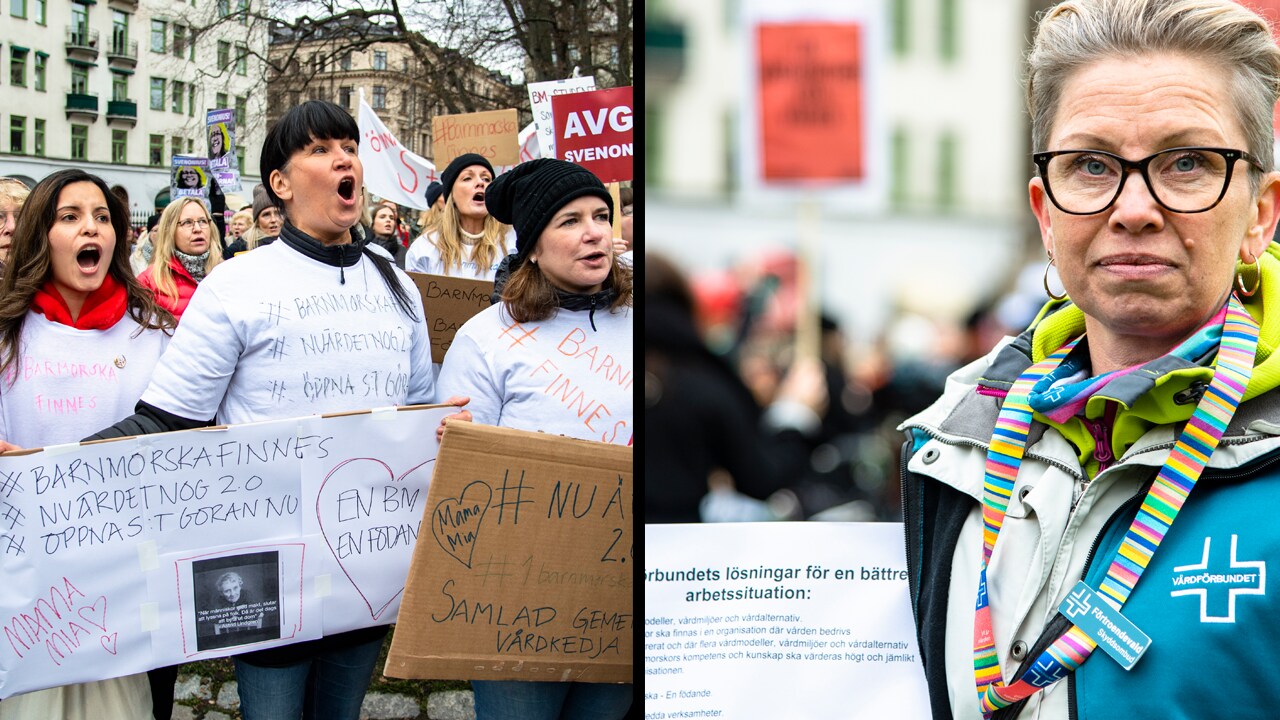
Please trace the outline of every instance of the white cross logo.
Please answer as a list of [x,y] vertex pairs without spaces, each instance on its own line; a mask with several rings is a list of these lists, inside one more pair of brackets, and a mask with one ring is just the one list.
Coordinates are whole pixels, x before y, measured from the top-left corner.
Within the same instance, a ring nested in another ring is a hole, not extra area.
[[[1200,601],[1200,619],[1202,623],[1234,623],[1236,599],[1238,595],[1265,595],[1265,561],[1237,561],[1237,535],[1232,535],[1229,563],[1229,569],[1256,569],[1256,581],[1228,582],[1224,580],[1215,581],[1213,589],[1202,584],[1197,587],[1171,591],[1171,596],[1199,595]],[[1208,614],[1209,594],[1210,589],[1227,591],[1227,614],[1223,616],[1212,616]],[[1192,573],[1198,571],[1208,571],[1212,538],[1206,536],[1201,563],[1174,567],[1174,573]]]

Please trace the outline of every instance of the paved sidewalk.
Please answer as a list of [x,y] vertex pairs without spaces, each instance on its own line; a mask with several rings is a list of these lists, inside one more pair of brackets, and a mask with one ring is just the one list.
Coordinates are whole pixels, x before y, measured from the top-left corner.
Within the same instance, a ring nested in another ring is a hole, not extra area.
[[[411,697],[399,694],[371,692],[365,697],[360,718],[371,720],[475,720],[473,696],[470,690],[437,691],[428,696],[427,707],[423,708]],[[240,718],[238,689],[235,681],[224,682],[216,686],[213,680],[199,675],[180,675],[176,684],[173,720],[236,720]]]

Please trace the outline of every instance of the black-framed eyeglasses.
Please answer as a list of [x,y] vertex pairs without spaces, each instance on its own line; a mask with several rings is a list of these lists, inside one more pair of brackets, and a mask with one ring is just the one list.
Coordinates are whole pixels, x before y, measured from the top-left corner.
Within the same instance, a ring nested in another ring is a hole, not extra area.
[[1263,167],[1256,157],[1244,151],[1224,148],[1196,147],[1179,147],[1164,150],[1137,161],[1131,161],[1113,153],[1097,150],[1063,150],[1036,153],[1032,155],[1050,200],[1063,212],[1076,215],[1090,215],[1106,211],[1119,196],[1131,171],[1139,172],[1155,200],[1167,210],[1179,213],[1198,213],[1210,210],[1222,200],[1230,184],[1236,160],[1245,160],[1262,172]]

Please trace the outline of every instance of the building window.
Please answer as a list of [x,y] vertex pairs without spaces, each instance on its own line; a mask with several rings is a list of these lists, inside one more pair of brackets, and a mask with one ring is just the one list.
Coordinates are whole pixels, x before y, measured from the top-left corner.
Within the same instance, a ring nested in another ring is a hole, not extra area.
[[27,50],[11,47],[11,71],[10,82],[12,85],[25,87],[27,85],[26,74],[26,68]]
[[191,83],[188,87],[188,115],[194,117],[196,109],[196,102],[195,85]]
[[44,119],[38,118],[34,120],[33,135],[33,155],[41,157],[45,156],[45,133],[46,127]]
[[41,92],[46,91],[47,67],[48,56],[39,52],[35,54],[34,69],[34,89]]
[[27,9],[26,0],[11,0],[10,5],[10,12],[13,17],[26,18],[27,14]]
[[180,24],[175,24],[173,28],[173,35],[172,50],[175,57],[183,58],[187,48],[187,27]]
[[938,155],[937,190],[938,206],[943,209],[951,209],[956,206],[958,198],[956,173],[958,165],[958,141],[954,133],[945,131],[939,140]]
[[164,164],[164,136],[153,134],[149,136],[149,150],[148,155],[150,166],[160,166]]
[[236,149],[236,154],[238,170],[241,175],[245,175],[245,149],[243,145],[237,144]]
[[247,75],[247,63],[248,49],[246,45],[238,43],[236,45],[236,74],[243,76]]
[[229,107],[228,102],[228,95],[225,93],[216,93],[216,109],[226,109]]
[[113,20],[112,29],[112,42],[111,47],[113,51],[118,54],[125,54],[128,50],[128,23],[129,15],[119,10],[112,10],[112,16]]
[[174,136],[171,138],[172,148],[172,155],[182,155],[183,153],[182,145],[183,139],[178,136]]
[[122,73],[112,73],[112,101],[124,101],[129,99],[127,86],[128,76]]
[[35,13],[34,18],[37,23],[41,25],[47,25],[47,0],[34,0]]
[[88,93],[88,72],[86,68],[79,66],[73,66],[71,73],[71,93],[84,95]]
[[386,51],[381,51],[375,50],[373,54],[373,70],[387,70],[387,55]]
[[127,164],[127,142],[128,132],[125,130],[115,129],[112,133],[112,163],[119,165],[123,165]]
[[224,41],[219,41],[217,47],[217,61],[219,70],[223,71],[229,68],[230,64],[231,43]]
[[249,0],[238,0],[238,9],[240,16],[240,24],[248,26],[248,19],[250,8],[250,4]]
[[230,0],[217,0],[217,12],[219,17],[227,17],[230,13]]
[[908,137],[905,128],[895,127],[892,132],[890,153],[891,157],[890,202],[896,208],[903,208],[907,202],[911,179],[909,175],[909,150]]
[[194,141],[190,138],[186,138],[186,153],[189,155],[193,153],[194,149]]
[[340,68],[345,71],[348,71],[352,69],[352,52],[347,50],[340,59]]
[[186,92],[185,82],[180,81],[172,81],[172,96],[171,111],[180,114],[184,112],[184,100]]
[[89,45],[88,11],[86,6],[76,3],[72,3],[71,7],[72,11],[72,27],[74,31],[76,44],[83,46]]
[[165,52],[166,42],[167,25],[164,21],[152,19],[151,24],[151,51],[161,53]]
[[164,106],[166,86],[166,80],[163,78],[152,77],[150,81],[150,109],[155,110],[163,110]]
[[407,114],[411,111],[410,92],[406,90],[401,92],[401,113]]
[[10,133],[10,152],[14,154],[25,154],[25,139],[26,117],[13,115],[15,116],[11,116]]
[[339,105],[347,109],[351,109],[352,91],[352,86],[342,86],[339,90]]
[[373,96],[372,109],[385,109],[386,105],[386,86],[374,86],[372,96]]
[[940,23],[939,34],[940,45],[939,49],[941,58],[946,61],[954,61],[958,55],[959,31],[959,21],[957,4],[956,0],[941,0],[939,11],[939,19]]
[[237,96],[235,100],[235,116],[237,127],[242,128],[245,126],[247,111],[247,96]]
[[71,144],[70,153],[73,160],[87,160],[87,144],[88,126],[73,124],[71,127]]
[[403,72],[408,73],[410,68],[410,60],[407,56],[402,59],[402,68]]

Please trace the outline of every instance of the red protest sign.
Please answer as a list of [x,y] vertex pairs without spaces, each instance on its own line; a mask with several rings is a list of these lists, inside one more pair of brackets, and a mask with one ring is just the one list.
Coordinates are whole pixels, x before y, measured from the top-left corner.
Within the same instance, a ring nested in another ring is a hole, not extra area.
[[609,89],[552,96],[551,100],[556,137],[556,155],[561,159],[580,164],[590,170],[606,183],[633,179],[633,145],[632,86]]
[[865,179],[864,92],[860,63],[862,34],[860,24],[848,22],[761,24],[757,28],[760,140],[764,181],[820,180],[825,181],[856,181]]

